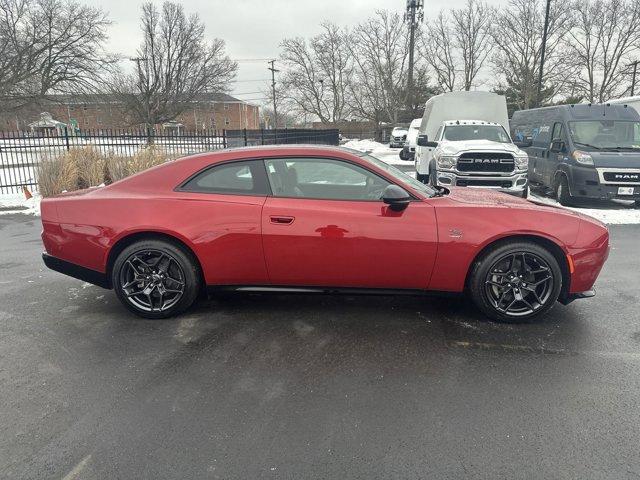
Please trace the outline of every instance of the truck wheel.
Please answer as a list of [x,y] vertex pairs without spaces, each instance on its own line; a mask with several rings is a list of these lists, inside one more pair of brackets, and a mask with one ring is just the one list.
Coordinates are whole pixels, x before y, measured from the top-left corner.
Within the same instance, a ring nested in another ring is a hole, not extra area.
[[557,180],[556,179],[555,194],[556,199],[562,206],[573,206],[573,201],[570,192],[569,187],[568,180],[565,174],[559,174]]
[[403,148],[399,153],[399,158],[402,160],[407,160],[407,157]]
[[557,260],[551,252],[536,243],[525,241],[507,241],[495,246],[481,256],[473,265],[468,286],[471,298],[480,310],[491,319],[504,322],[525,322],[530,321],[547,311],[554,305],[561,291],[563,279],[561,270]]
[[521,198],[526,199],[528,197],[529,191],[529,186],[527,185],[520,194]]
[[425,184],[428,184],[429,179],[429,175],[422,174],[418,173],[416,173],[416,179],[421,182]]
[[636,208],[640,208],[640,200],[636,200],[635,202],[635,206]]

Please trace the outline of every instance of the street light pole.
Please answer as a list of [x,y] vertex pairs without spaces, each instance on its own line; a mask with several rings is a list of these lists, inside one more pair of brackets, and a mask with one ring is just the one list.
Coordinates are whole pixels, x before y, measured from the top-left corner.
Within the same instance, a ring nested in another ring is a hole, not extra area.
[[415,30],[419,21],[422,21],[423,15],[423,0],[407,0],[405,16],[405,21],[409,22],[410,41],[409,46],[409,60],[407,86],[407,107],[410,112],[413,108],[413,82],[414,60],[415,34]]
[[549,16],[550,10],[550,6],[551,0],[547,0],[546,5],[545,19],[541,49],[541,56],[537,89],[536,102],[536,106],[539,107],[542,102],[541,94],[542,90],[542,83],[544,67],[546,46],[548,31]]

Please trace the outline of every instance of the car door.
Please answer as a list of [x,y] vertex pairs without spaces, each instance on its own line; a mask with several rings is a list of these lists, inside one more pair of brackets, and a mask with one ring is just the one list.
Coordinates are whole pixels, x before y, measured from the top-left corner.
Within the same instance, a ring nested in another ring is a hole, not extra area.
[[264,160],[273,195],[264,203],[262,228],[265,259],[270,280],[273,285],[421,289],[427,288],[438,244],[434,207],[416,198],[403,212],[394,212],[380,200],[383,191],[390,181],[365,168],[344,160],[310,157],[306,158],[279,158]]

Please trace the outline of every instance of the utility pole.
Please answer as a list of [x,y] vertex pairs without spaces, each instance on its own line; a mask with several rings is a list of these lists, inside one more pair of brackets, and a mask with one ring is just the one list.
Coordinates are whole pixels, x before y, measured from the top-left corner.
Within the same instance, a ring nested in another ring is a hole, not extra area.
[[268,62],[271,66],[267,69],[271,71],[272,79],[272,98],[273,102],[274,120],[274,129],[277,130],[277,123],[278,119],[276,101],[276,92],[275,88],[276,84],[275,79],[275,73],[280,71],[275,68],[275,59]]
[[550,7],[551,0],[547,0],[546,5],[545,19],[541,49],[541,56],[537,89],[536,102],[535,106],[539,107],[542,102],[541,94],[542,90],[542,83],[544,66],[545,58],[546,44],[547,40],[549,19]]
[[406,4],[405,21],[409,23],[410,40],[409,51],[408,80],[407,78],[407,108],[409,112],[412,112],[413,106],[413,81],[414,61],[415,31],[417,24],[423,20],[423,0],[407,0]]
[[630,92],[630,96],[634,96],[635,92],[635,89],[636,77],[638,65],[640,63],[640,59],[630,63],[629,66],[633,66],[632,75],[631,87]]

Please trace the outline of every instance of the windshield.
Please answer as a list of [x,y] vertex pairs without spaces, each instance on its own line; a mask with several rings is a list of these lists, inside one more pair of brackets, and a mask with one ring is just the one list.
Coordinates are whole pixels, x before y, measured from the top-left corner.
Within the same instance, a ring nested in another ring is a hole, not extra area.
[[629,149],[631,150],[640,149],[640,122],[628,121],[596,120],[580,121],[569,122],[569,129],[571,137],[576,146],[587,150],[610,149]]
[[433,188],[419,181],[403,172],[397,168],[382,161],[364,152],[349,150],[353,153],[369,161],[386,172],[390,176],[400,182],[408,184],[417,191],[429,197],[436,195],[438,192]]
[[443,139],[451,141],[485,140],[503,143],[511,143],[511,139],[502,126],[498,125],[449,125],[444,128]]

